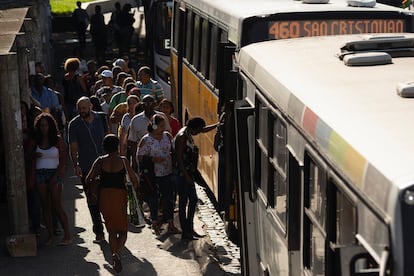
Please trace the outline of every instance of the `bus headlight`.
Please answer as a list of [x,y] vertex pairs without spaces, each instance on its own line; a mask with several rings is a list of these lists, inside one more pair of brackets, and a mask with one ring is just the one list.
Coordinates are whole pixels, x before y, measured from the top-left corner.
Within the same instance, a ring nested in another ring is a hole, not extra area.
[[406,190],[404,193],[404,202],[408,205],[414,205],[414,191]]

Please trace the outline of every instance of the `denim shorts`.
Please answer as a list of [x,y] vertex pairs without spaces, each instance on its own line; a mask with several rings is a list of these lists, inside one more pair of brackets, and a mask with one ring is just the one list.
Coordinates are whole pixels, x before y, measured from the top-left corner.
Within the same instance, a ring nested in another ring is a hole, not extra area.
[[[37,185],[49,183],[50,179],[56,174],[57,170],[58,169],[36,169],[36,183]],[[62,181],[60,177],[58,177],[57,180],[57,184],[62,184]]]

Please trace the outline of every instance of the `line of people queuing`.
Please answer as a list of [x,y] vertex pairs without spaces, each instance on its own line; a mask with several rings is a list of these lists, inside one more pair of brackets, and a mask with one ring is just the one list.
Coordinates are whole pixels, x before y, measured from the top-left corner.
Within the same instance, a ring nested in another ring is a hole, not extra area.
[[[197,169],[198,149],[194,143],[193,136],[216,128],[217,124],[206,126],[204,119],[197,117],[191,118],[183,128],[177,119],[173,117],[174,107],[171,101],[165,99],[162,87],[151,76],[151,69],[146,66],[141,67],[137,73],[128,66],[128,61],[123,57],[114,61],[111,68],[104,66],[97,68],[94,60],[87,63],[87,71],[82,75],[77,74],[81,61],[77,58],[68,58],[64,65],[66,72],[62,79],[63,95],[56,91],[54,83],[47,87],[42,70],[38,70],[31,85],[32,97],[38,108],[25,107],[26,135],[27,176],[35,180],[33,186],[37,193],[31,193],[30,200],[38,194],[42,203],[43,219],[47,228],[49,237],[46,244],[54,244],[57,224],[52,221],[59,221],[64,231],[64,236],[59,244],[68,245],[72,243],[72,235],[67,220],[67,216],[61,205],[62,180],[66,167],[67,148],[64,141],[68,143],[70,157],[75,173],[81,180],[86,197],[95,235],[95,244],[104,241],[105,237],[101,214],[104,218],[106,228],[108,232],[114,270],[118,271],[122,270],[120,253],[126,242],[128,222],[127,217],[127,200],[124,175],[128,174],[141,199],[148,204],[150,214],[148,221],[155,235],[160,235],[164,223],[168,224],[167,232],[171,234],[181,234],[183,240],[193,240],[202,236],[194,231],[193,221],[197,197],[195,189],[194,178]],[[39,219],[35,204],[28,203],[34,230],[37,230]],[[179,216],[181,231],[174,225],[173,215],[177,192],[179,196]],[[162,218],[158,216],[162,205]],[[92,188],[98,183],[99,189]]]
[[94,45],[95,55],[98,64],[104,64],[106,51],[108,46],[111,46],[112,42],[116,42],[114,46],[118,48],[119,54],[124,53],[129,53],[134,31],[133,25],[135,21],[134,17],[134,13],[131,12],[133,6],[129,3],[125,3],[121,9],[121,4],[119,2],[115,2],[114,9],[111,14],[111,18],[107,26],[105,21],[101,5],[95,5],[94,13],[90,16],[85,9],[82,8],[82,3],[79,1],[75,2],[77,6],[72,13],[72,22],[77,34],[81,52],[85,48],[86,42],[86,33],[88,26],[92,39]]

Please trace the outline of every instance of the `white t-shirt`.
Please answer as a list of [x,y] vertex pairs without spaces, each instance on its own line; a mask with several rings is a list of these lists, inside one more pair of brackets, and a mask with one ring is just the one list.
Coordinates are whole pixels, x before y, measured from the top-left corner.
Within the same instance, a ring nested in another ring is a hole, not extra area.
[[48,149],[41,149],[38,145],[36,148],[36,153],[41,153],[41,157],[37,158],[36,161],[36,169],[55,169],[58,167],[59,163],[59,151],[57,147],[53,146]]
[[[144,111],[132,117],[132,119],[129,128],[128,141],[139,142],[144,135],[148,132],[147,128],[151,118],[147,118]],[[166,131],[171,131],[171,130],[168,119],[164,113],[163,112],[155,111],[156,114],[159,114],[165,117],[166,127]]]

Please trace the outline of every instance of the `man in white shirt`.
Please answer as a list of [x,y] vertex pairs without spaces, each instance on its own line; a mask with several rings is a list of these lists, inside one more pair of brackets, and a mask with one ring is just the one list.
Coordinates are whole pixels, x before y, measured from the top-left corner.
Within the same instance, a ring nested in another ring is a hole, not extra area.
[[[160,114],[165,117],[167,116],[164,113],[154,110],[156,103],[154,97],[151,95],[145,95],[142,100],[144,111],[134,116],[131,121],[128,133],[128,144],[131,148],[131,152],[135,154],[137,149],[137,145],[143,136],[148,132],[147,128],[149,123],[151,119],[154,114]],[[137,173],[138,171],[138,165],[136,159],[137,158],[133,158],[132,166]],[[171,129],[167,118],[166,121],[166,131],[171,131]]]

